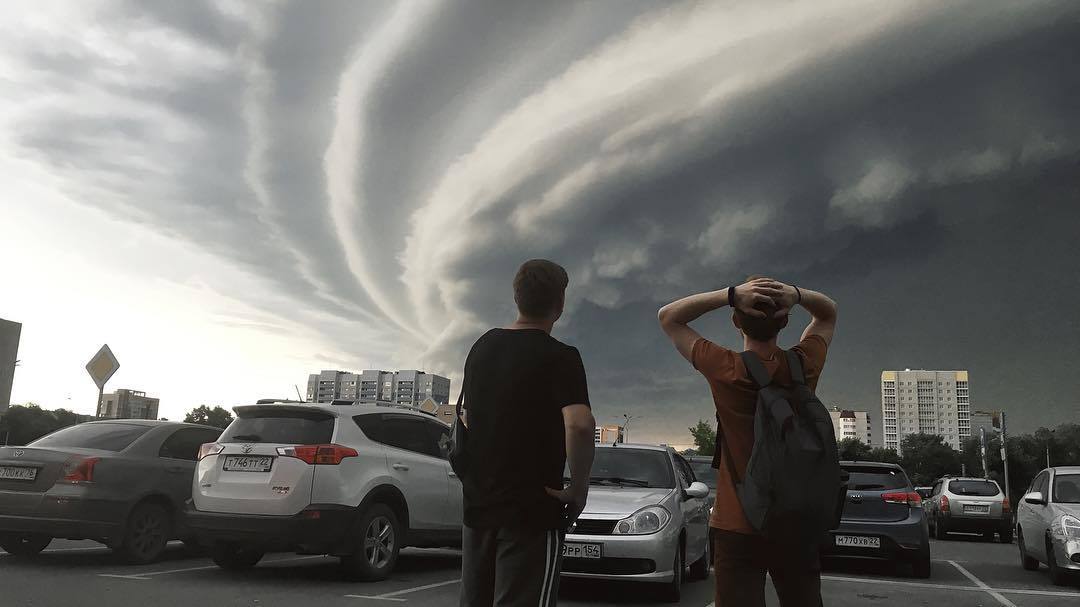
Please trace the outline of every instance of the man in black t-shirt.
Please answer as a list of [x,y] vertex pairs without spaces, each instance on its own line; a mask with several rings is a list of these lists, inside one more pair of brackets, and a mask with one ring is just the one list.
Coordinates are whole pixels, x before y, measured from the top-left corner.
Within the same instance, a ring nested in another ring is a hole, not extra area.
[[[564,532],[585,507],[593,455],[595,422],[591,413],[584,368],[578,350],[551,337],[551,329],[562,313],[568,277],[563,268],[547,260],[531,260],[522,265],[514,280],[514,293],[520,316],[510,327],[488,330],[473,346],[465,363],[465,420],[469,431],[467,473],[462,480],[464,502],[462,607],[556,605]],[[564,487],[563,472],[568,461],[571,474],[570,484]]]

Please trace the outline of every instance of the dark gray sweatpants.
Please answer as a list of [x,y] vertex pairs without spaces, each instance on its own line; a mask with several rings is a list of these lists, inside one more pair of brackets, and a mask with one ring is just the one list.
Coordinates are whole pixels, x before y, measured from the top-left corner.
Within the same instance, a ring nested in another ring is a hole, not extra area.
[[462,586],[460,607],[551,607],[556,605],[560,575],[563,532],[556,530],[532,530],[509,528],[473,528],[465,526],[463,530]]

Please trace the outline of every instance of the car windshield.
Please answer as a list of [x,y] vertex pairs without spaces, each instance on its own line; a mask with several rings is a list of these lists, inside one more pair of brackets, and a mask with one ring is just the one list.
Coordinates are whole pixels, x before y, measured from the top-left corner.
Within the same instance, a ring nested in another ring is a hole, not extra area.
[[153,427],[147,425],[119,423],[86,423],[65,428],[32,442],[27,446],[53,448],[84,448],[118,452],[123,450]]
[[[675,479],[670,456],[664,451],[618,447],[620,448],[596,448],[590,480],[591,484],[598,485],[657,488],[670,489],[675,487]],[[564,471],[564,476],[570,478],[568,465]]]
[[905,488],[909,486],[909,481],[902,470],[890,467],[846,466],[842,469],[850,474],[847,490],[872,491],[879,491]]
[[982,496],[986,497],[1000,495],[999,487],[993,481],[977,480],[955,480],[949,482],[949,491],[957,495],[976,496]]
[[261,410],[241,412],[236,420],[232,422],[219,439],[222,443],[235,442],[291,444],[322,444],[331,443],[335,417],[319,411],[306,411],[259,409]]
[[1067,503],[1076,504],[1080,503],[1080,474],[1059,474],[1056,475],[1053,487],[1053,501],[1056,503]]
[[693,460],[690,464],[698,481],[707,485],[711,490],[715,490],[717,486],[717,471],[711,466],[711,461],[701,460]]

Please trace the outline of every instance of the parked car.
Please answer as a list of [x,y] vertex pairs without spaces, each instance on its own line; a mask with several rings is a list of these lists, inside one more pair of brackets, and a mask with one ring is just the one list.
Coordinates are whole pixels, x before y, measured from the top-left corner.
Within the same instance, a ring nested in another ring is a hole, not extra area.
[[433,547],[461,546],[462,488],[446,460],[449,426],[432,416],[411,408],[356,404],[290,404],[264,403],[235,407],[237,417],[217,441],[201,447],[186,518],[201,542],[209,547],[215,563],[226,570],[253,567],[267,551],[293,551],[306,554],[328,554],[341,557],[342,569],[350,579],[384,580],[394,568],[400,550],[406,546]]
[[563,577],[638,581],[664,584],[665,598],[678,603],[688,562],[690,579],[706,579],[711,564],[708,543],[709,487],[697,480],[689,463],[671,449],[663,446],[621,444],[612,446],[597,445],[590,483],[590,493],[586,507],[565,538],[562,573]]
[[841,462],[841,470],[848,474],[846,496],[839,528],[829,534],[828,542],[822,548],[822,556],[829,557],[875,559],[909,564],[915,577],[928,578],[931,572],[929,533],[920,495],[916,492],[903,469],[897,464],[866,462]]
[[933,487],[916,487],[915,490],[923,500],[924,506],[925,509],[926,502],[931,496],[933,492]]
[[1017,506],[1017,543],[1022,566],[1029,570],[1038,570],[1040,561],[1047,563],[1052,581],[1055,585],[1065,585],[1071,572],[1074,576],[1080,568],[1080,466],[1050,468],[1043,470],[1034,478],[1030,487]]
[[202,425],[142,420],[91,421],[64,428],[21,447],[0,447],[0,548],[16,556],[32,556],[46,548],[53,538],[92,539],[116,549],[131,563],[149,563],[160,557],[170,539],[192,540],[178,513],[190,496],[197,451],[202,443],[215,440],[222,430]]
[[709,495],[707,499],[711,508],[715,501],[717,486],[717,470],[712,467],[712,456],[691,456],[686,458],[692,469],[697,480],[709,487]]
[[929,524],[935,538],[939,540],[947,539],[947,534],[951,532],[981,533],[985,539],[992,541],[997,532],[1002,543],[1011,543],[1013,538],[1013,521],[1011,504],[995,480],[983,478],[955,477],[945,477],[936,481],[926,507],[929,517]]

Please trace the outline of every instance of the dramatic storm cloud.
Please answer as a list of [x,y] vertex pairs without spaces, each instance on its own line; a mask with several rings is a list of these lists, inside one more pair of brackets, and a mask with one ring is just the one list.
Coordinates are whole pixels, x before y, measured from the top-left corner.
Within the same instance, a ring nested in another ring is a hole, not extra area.
[[[672,351],[655,325],[655,309],[672,298],[762,273],[827,292],[840,302],[840,325],[820,391],[825,401],[880,416],[878,377],[885,368],[970,368],[975,409],[1006,409],[1021,430],[1078,417],[1075,343],[1079,342],[1076,228],[1080,213],[1080,9],[1075,2],[830,2],[715,2],[678,4],[635,2],[548,3],[198,2],[73,3],[4,9],[0,43],[0,154],[37,168],[71,201],[195,249],[231,272],[173,271],[170,259],[131,260],[166,280],[197,284],[245,307],[243,323],[304,334],[307,341],[289,385],[319,367],[422,367],[458,378],[467,347],[484,329],[513,319],[510,279],[519,262],[536,256],[558,260],[571,272],[568,311],[557,335],[581,348],[600,420],[635,415],[636,438],[685,442],[685,426],[711,415],[706,386]],[[702,331],[733,348],[739,341],[723,314],[700,322]],[[31,213],[34,200],[6,201]]]

